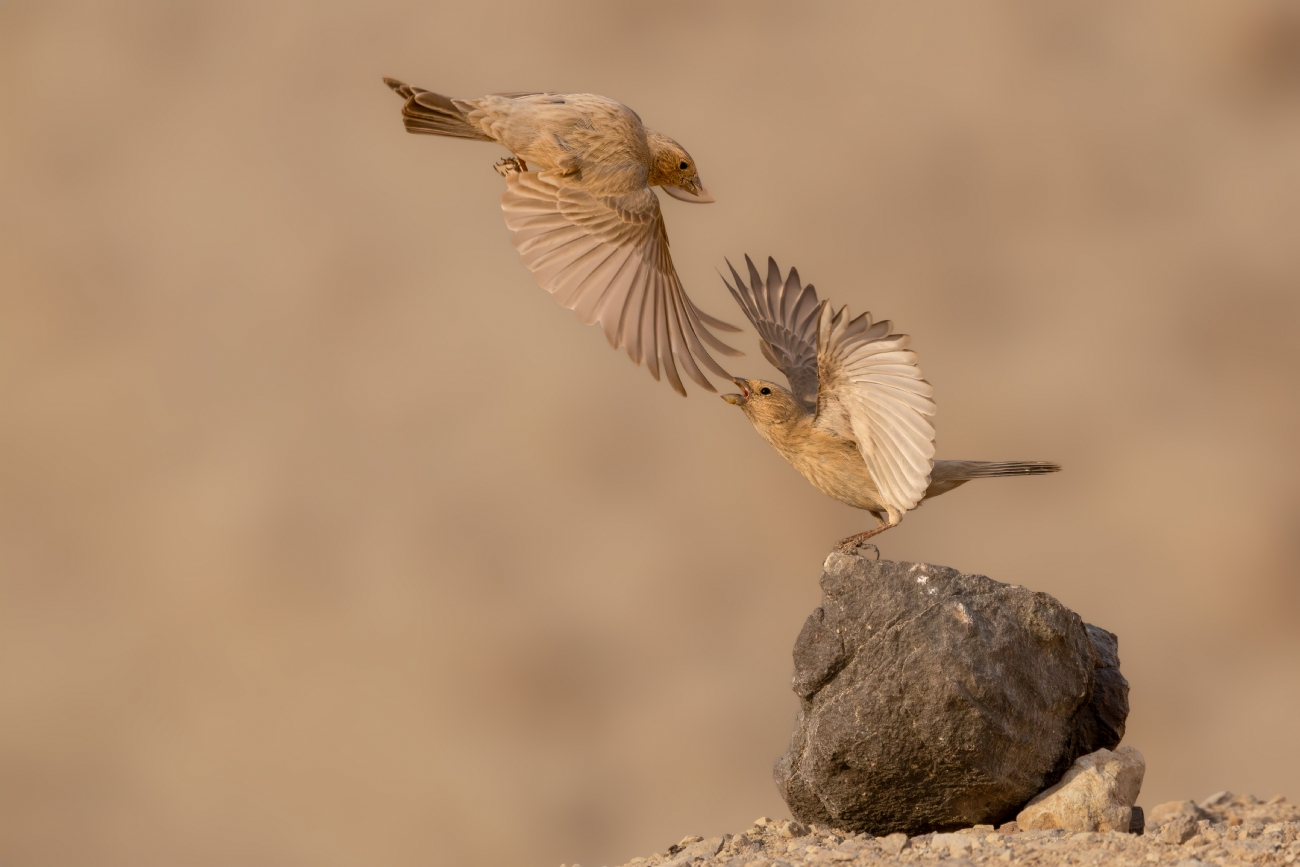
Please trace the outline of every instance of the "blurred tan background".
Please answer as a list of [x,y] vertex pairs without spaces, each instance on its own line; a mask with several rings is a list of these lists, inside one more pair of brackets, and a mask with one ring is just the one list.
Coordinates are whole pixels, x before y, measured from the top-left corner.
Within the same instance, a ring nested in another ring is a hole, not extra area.
[[[885,557],[934,561],[1045,591],[1117,634],[1133,701],[1127,740],[1148,756],[1144,805],[1222,790],[1300,796],[1300,10],[1291,2],[726,4],[668,3],[64,3],[0,2],[0,860],[7,865],[618,864],[692,834],[735,832],[760,814],[785,815],[769,774],[793,727],[790,646],[817,598],[820,563],[835,540],[875,522],[815,492],[716,396],[676,397],[547,297],[517,259],[499,210],[496,146],[406,135],[384,74],[456,96],[515,89],[588,90],[621,99],[693,152],[717,205],[663,204],[681,276],[702,308],[741,322],[714,269],[746,252],[798,267],[829,298],[888,317],[912,335],[939,402],[940,457],[1059,460],[1060,476],[973,484],[925,507],[880,540]],[[747,330],[738,374],[771,375]]]

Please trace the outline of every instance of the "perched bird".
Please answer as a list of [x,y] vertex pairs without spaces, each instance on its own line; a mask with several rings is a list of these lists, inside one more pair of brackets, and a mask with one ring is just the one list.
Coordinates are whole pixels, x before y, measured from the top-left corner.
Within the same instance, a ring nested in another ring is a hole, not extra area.
[[828,302],[819,301],[812,285],[802,286],[796,268],[784,280],[771,257],[765,281],[747,255],[748,285],[728,262],[735,285],[726,285],[758,332],[763,355],[788,378],[790,390],[766,381],[734,378],[741,393],[722,395],[727,402],[739,406],[765,440],[819,490],[851,506],[873,513],[880,526],[839,541],[840,548],[850,548],[897,524],[909,510],[972,479],[1058,472],[1061,466],[1050,462],[934,460],[933,389],[918,370],[915,353],[907,349],[908,335],[893,334],[891,321],[873,322],[868,312],[851,319],[846,306],[835,314]]
[[704,313],[686,296],[669,254],[667,234],[654,186],[683,201],[702,203],[715,201],[701,181],[693,159],[677,142],[644,126],[635,111],[611,99],[593,94],[507,93],[457,100],[385,77],[384,82],[406,100],[402,113],[407,132],[498,142],[513,153],[495,166],[508,183],[501,204],[517,250],[539,284],[587,324],[600,323],[612,347],[623,346],[634,363],[644,363],[657,381],[661,370],[676,392],[686,395],[677,366],[703,388],[716,391],[696,362],[722,378],[732,378],[710,355],[704,344],[727,356],[743,355],[717,338],[708,328],[734,332],[740,329]]

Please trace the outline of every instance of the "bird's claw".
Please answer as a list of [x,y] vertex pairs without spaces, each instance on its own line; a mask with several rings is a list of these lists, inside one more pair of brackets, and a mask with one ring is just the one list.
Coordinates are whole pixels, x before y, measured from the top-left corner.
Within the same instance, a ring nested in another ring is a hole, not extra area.
[[850,556],[862,556],[868,548],[875,552],[875,560],[880,560],[881,555],[877,545],[850,537],[839,542],[836,547],[840,553]]
[[520,159],[516,157],[505,157],[500,160],[494,165],[494,169],[504,178],[527,171],[525,163]]

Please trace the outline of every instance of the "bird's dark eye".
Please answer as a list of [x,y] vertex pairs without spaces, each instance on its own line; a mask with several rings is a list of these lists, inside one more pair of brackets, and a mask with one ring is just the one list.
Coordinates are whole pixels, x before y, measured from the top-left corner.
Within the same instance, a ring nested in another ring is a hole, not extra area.
[[684,161],[679,164],[679,169],[684,170],[688,169],[689,168],[689,164]]
[[760,393],[766,395],[771,395],[771,389],[767,387],[760,388]]

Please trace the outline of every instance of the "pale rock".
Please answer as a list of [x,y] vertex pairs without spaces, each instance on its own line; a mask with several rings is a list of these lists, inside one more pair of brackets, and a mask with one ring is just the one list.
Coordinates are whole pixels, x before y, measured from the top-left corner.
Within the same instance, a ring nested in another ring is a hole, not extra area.
[[1192,817],[1185,815],[1175,815],[1163,824],[1161,826],[1156,838],[1158,842],[1176,845],[1181,845],[1197,835],[1198,829],[1196,822]]
[[910,841],[907,835],[902,833],[895,833],[886,836],[880,839],[880,844],[883,851],[887,854],[893,856],[899,855],[904,849],[908,847]]
[[698,860],[706,860],[713,857],[721,850],[723,841],[721,837],[712,838],[705,840],[698,836],[688,836],[673,848],[679,850],[671,856],[671,860],[664,863],[663,867],[685,867]]
[[1217,807],[1231,802],[1234,796],[1232,792],[1224,790],[1214,794],[1205,799],[1200,805],[1201,809],[1207,811]]
[[1043,830],[1058,829],[1077,832],[1103,831],[1129,832],[1132,815],[1132,808],[1139,794],[1145,770],[1145,762],[1140,752],[1131,746],[1122,746],[1114,751],[1101,749],[1077,759],[1058,783],[1035,796],[1015,819],[1020,830]]
[[971,834],[959,833],[935,833],[930,840],[930,848],[937,850],[947,849],[952,857],[956,857],[967,854],[971,851],[974,838]]
[[1148,826],[1158,826],[1163,825],[1176,818],[1183,817],[1189,818],[1193,823],[1197,820],[1207,818],[1208,813],[1190,800],[1167,802],[1157,805],[1147,813],[1146,818]]

